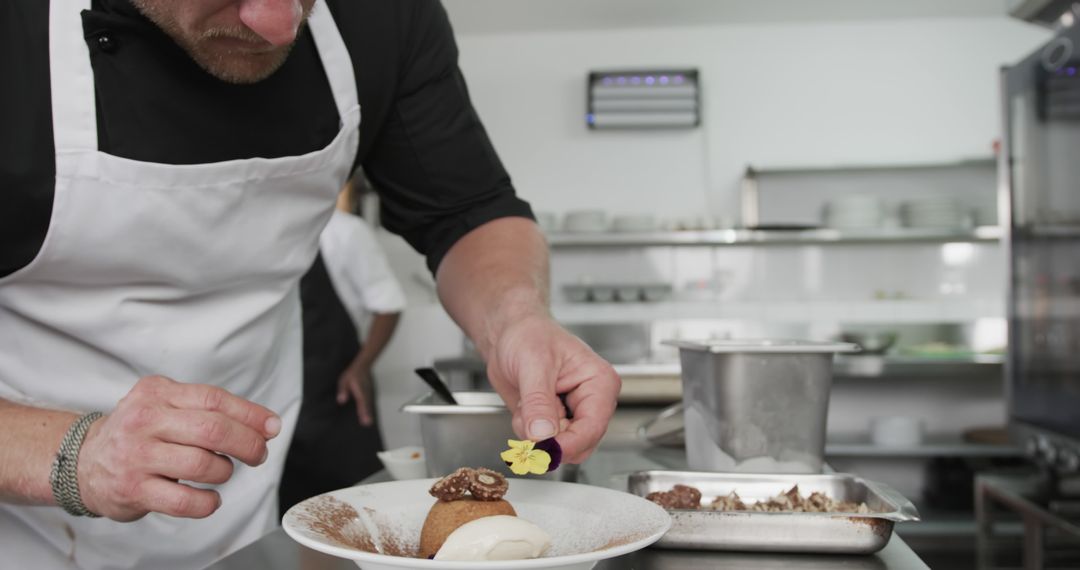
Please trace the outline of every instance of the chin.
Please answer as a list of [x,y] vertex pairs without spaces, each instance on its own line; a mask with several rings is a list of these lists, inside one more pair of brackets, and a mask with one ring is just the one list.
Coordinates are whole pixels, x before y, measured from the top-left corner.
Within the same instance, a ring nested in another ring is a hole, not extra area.
[[238,53],[234,52],[216,53],[195,52],[191,54],[196,63],[208,73],[218,79],[232,84],[250,84],[259,82],[271,76],[284,64],[290,51],[291,45],[273,51],[260,53]]

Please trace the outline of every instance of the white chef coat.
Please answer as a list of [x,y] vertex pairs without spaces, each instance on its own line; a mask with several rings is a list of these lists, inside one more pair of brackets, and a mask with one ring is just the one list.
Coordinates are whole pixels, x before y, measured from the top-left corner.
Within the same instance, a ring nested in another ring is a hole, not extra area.
[[366,333],[369,313],[398,313],[405,309],[406,301],[402,287],[390,268],[386,257],[370,225],[363,218],[336,209],[320,236],[319,245],[327,271],[334,289],[361,336]]

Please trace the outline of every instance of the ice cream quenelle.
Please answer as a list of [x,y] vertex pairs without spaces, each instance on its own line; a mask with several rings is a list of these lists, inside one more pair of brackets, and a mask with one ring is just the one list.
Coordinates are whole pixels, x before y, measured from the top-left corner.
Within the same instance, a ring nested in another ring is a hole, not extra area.
[[476,519],[459,527],[449,535],[433,559],[444,561],[468,561],[517,560],[539,557],[550,544],[551,540],[549,534],[533,523],[514,516],[498,515]]

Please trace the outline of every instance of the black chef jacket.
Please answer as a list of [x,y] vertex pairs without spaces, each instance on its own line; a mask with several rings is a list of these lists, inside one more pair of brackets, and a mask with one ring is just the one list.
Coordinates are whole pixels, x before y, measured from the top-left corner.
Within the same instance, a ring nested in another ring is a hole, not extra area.
[[[517,197],[471,103],[457,63],[457,50],[447,16],[438,0],[326,0],[341,32],[355,68],[362,118],[357,160],[381,193],[383,223],[423,253],[432,272],[455,241],[473,228],[501,216],[532,216],[528,205]],[[285,64],[270,78],[252,85],[227,84],[208,75],[167,36],[125,0],[96,0],[82,18],[93,67],[97,100],[99,151],[135,160],[172,164],[206,163],[257,157],[270,158],[302,154],[325,147],[339,130],[338,113],[310,33],[303,30]],[[48,228],[54,190],[55,167],[49,79],[48,0],[2,0],[0,7],[0,278],[28,264],[39,251]]]

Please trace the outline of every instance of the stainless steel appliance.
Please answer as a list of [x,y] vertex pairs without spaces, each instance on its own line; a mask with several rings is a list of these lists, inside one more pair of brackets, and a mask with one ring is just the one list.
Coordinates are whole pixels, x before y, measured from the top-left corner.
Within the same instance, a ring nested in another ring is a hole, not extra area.
[[857,347],[851,344],[769,340],[751,341],[712,340],[703,342],[671,341],[665,343],[679,347],[683,382],[683,402],[687,459],[692,470],[764,473],[820,473],[823,465],[826,426],[834,353],[856,352]]
[[1062,27],[1049,43],[1001,73],[1005,132],[1000,158],[1000,189],[1010,277],[1008,286],[1009,348],[1006,369],[1011,427],[1038,463],[1059,473],[1080,471],[1080,24]]

